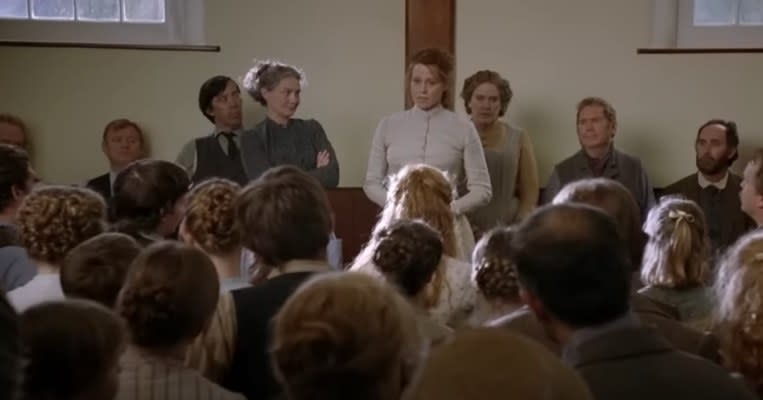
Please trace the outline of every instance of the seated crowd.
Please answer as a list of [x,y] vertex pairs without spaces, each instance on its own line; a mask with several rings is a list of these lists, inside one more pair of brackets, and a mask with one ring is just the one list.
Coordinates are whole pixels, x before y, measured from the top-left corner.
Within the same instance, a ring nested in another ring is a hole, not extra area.
[[[471,121],[462,121],[443,107],[453,62],[435,50],[418,53],[408,71],[415,107],[383,118],[374,137],[365,188],[368,198],[384,206],[362,250],[344,266],[329,261],[335,221],[325,189],[338,185],[340,164],[319,122],[293,118],[305,74],[299,68],[271,61],[258,63],[247,75],[243,88],[266,109],[268,118],[251,131],[242,129],[240,89],[232,79],[219,75],[203,83],[199,95],[199,110],[214,126],[213,133],[185,144],[176,163],[148,158],[148,140],[135,122],[122,119],[108,123],[100,140],[111,170],[81,185],[43,185],[30,163],[28,129],[19,118],[0,114],[0,399],[24,400],[201,399],[388,399],[750,399],[763,398],[763,173],[763,149],[756,151],[740,178],[728,170],[737,157],[739,138],[735,123],[713,119],[699,128],[695,142],[697,173],[680,180],[657,196],[639,159],[614,148],[617,120],[614,108],[602,98],[586,98],[577,106],[577,129],[581,150],[555,166],[541,197],[532,143],[524,130],[499,120],[513,96],[507,81],[492,71],[480,71],[467,79],[461,94]],[[459,151],[454,154],[434,154],[444,143],[428,144],[429,122]]]

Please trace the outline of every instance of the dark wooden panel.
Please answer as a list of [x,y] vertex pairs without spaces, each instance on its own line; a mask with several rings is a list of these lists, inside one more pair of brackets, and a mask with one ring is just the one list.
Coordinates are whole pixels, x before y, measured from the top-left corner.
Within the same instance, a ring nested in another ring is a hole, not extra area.
[[[455,0],[406,0],[406,40],[405,67],[406,69],[413,54],[420,50],[427,48],[441,48],[455,55]],[[408,93],[404,93],[406,109],[412,105],[409,98]],[[453,104],[454,90],[453,83],[449,91],[450,99],[450,104]]]
[[350,263],[367,241],[380,211],[380,207],[368,199],[361,188],[337,188],[327,190],[328,198],[334,214],[336,235],[343,240],[343,258],[345,263]]

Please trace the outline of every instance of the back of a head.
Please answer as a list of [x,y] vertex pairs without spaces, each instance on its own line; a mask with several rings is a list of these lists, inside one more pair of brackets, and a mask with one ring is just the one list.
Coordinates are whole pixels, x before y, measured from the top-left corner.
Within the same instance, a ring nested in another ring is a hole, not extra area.
[[416,298],[430,281],[437,270],[443,251],[442,240],[440,234],[423,222],[415,220],[399,220],[377,233],[377,242],[373,258],[373,263],[382,273],[389,282],[401,289],[405,296],[412,298]]
[[126,344],[123,322],[111,311],[95,303],[81,300],[69,300],[62,302],[42,303],[27,310],[20,318],[20,329],[24,358],[23,377],[23,387],[24,399],[60,399],[64,400],[85,399],[111,399],[116,393],[116,383],[114,379],[119,361]]
[[741,238],[727,251],[720,266],[716,289],[718,301],[717,308],[717,326],[721,343],[721,352],[725,366],[731,370],[741,373],[746,379],[759,388],[763,387],[763,238],[763,231],[759,230],[749,233]]
[[22,191],[27,191],[32,189],[28,187],[29,167],[29,157],[25,151],[15,146],[6,144],[0,144],[0,211],[4,210],[13,203],[15,197],[13,190]]
[[399,399],[403,389],[418,364],[421,344],[412,310],[398,293],[384,282],[361,273],[343,272],[322,275],[306,283],[295,292],[283,306],[275,319],[271,355],[275,372],[288,398],[292,400],[321,399],[355,399],[386,400]]
[[240,247],[241,241],[240,226],[236,222],[235,202],[241,187],[237,183],[224,179],[214,178],[205,181],[194,187],[189,194],[187,209],[183,224],[183,229],[200,248],[209,254],[218,255],[224,255]]
[[162,216],[172,212],[174,206],[187,192],[191,183],[189,176],[183,168],[174,163],[162,160],[143,159],[133,162],[118,174],[114,182],[113,195],[111,200],[112,216],[117,230],[134,236],[140,232],[151,233],[159,226]]
[[244,247],[252,251],[268,266],[278,266],[295,259],[314,259],[324,254],[333,226],[327,195],[317,180],[297,167],[291,166],[280,166],[268,170],[259,178],[245,187],[241,192],[236,202],[236,220],[240,227]]
[[598,209],[585,205],[572,203],[546,206],[539,208],[519,225],[512,244],[513,257],[522,287],[540,299],[548,312],[560,321],[574,328],[597,325],[611,321],[626,313],[629,306],[630,262],[624,245],[619,238],[615,224],[611,218]]
[[619,182],[606,178],[593,178],[576,181],[568,184],[553,198],[553,204],[558,204],[574,202],[589,205],[600,209],[613,218],[620,236],[629,248],[632,266],[636,268],[640,266],[645,244],[646,238],[641,226],[642,216],[638,204],[628,189]]
[[587,386],[574,371],[541,345],[529,339],[499,328],[481,328],[462,331],[451,340],[435,348],[406,396],[405,400],[454,400],[471,399],[475,400],[508,399],[536,400],[583,400],[592,398]]
[[17,212],[17,222],[21,244],[26,248],[30,257],[36,261],[58,266],[69,251],[82,242],[103,232],[106,227],[106,206],[103,197],[89,189],[67,186],[44,186],[34,190],[24,199]]
[[131,265],[126,282],[118,300],[117,311],[126,320],[132,343],[143,348],[157,350],[162,350],[176,346],[197,336],[207,324],[215,309],[219,295],[219,283],[217,274],[211,260],[200,250],[178,242],[165,241],[153,244],[143,250]]
[[511,258],[511,242],[514,235],[514,229],[509,227],[497,227],[485,233],[475,246],[472,259],[472,279],[481,293],[488,301],[519,302],[519,286],[513,262]]
[[119,233],[103,233],[81,243],[70,251],[65,257],[61,266],[60,275],[62,289],[66,297],[88,299],[99,303],[109,308],[114,308],[119,293],[124,283],[129,266],[138,255],[141,249],[140,245],[130,236]]
[[457,257],[457,244],[454,223],[454,215],[451,208],[454,194],[454,189],[444,173],[436,168],[422,164],[412,164],[404,167],[392,177],[386,203],[379,222],[376,227],[377,231],[398,219],[420,219],[442,234],[445,254],[452,257]]
[[644,253],[641,271],[642,282],[646,285],[674,288],[684,288],[697,286],[706,283],[710,259],[710,244],[704,214],[699,206],[691,200],[678,197],[666,197],[661,200],[659,204],[650,210],[645,225],[645,230],[649,238]]

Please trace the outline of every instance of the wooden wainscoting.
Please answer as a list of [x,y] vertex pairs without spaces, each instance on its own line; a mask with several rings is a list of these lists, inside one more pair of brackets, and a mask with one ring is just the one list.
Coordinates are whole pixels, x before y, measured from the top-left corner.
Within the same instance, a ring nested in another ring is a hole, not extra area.
[[346,187],[327,190],[328,198],[334,214],[336,236],[343,240],[343,260],[345,264],[350,263],[359,252],[363,245],[368,241],[372,229],[381,210],[379,206],[369,200],[361,188]]

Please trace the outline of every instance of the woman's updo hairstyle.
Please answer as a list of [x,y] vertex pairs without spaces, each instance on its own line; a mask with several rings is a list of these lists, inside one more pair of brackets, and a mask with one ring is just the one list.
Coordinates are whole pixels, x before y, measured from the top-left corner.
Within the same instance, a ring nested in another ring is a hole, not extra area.
[[262,90],[273,90],[283,79],[291,77],[296,79],[300,82],[300,87],[305,87],[307,83],[306,77],[304,71],[295,66],[274,60],[264,60],[260,61],[256,61],[255,65],[247,72],[243,80],[243,86],[256,102],[264,106],[268,105],[262,94]]
[[423,221],[415,220],[399,220],[377,233],[378,242],[373,257],[373,263],[391,283],[399,287],[406,296],[411,297],[417,296],[431,280],[441,260],[443,249],[443,245],[441,235]]

